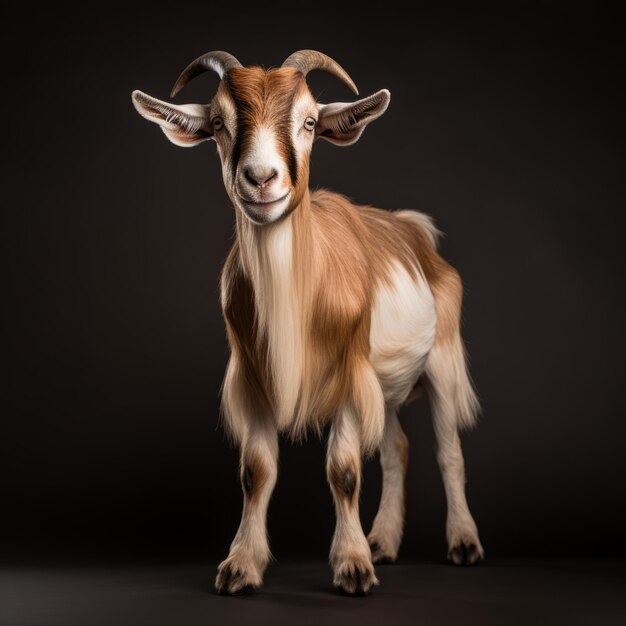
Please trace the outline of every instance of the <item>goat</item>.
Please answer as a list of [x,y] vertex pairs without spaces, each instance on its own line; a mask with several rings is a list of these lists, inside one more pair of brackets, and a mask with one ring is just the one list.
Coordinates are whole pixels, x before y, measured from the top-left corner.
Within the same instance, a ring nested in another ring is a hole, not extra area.
[[[484,556],[476,525],[466,502],[464,464],[458,430],[474,425],[480,407],[468,374],[460,328],[462,285],[459,275],[437,252],[438,231],[428,215],[407,210],[391,212],[351,203],[346,197],[325,190],[309,191],[309,159],[317,136],[344,147],[357,141],[368,124],[386,112],[391,94],[385,89],[352,103],[320,104],[313,98],[305,78],[311,70],[326,70],[359,95],[354,82],[340,65],[319,51],[303,50],[294,53],[278,68],[244,67],[228,52],[212,51],[193,61],[180,75],[171,93],[172,98],[195,76],[212,69],[222,79],[210,104],[173,105],[134,90],[132,103],[143,117],[158,124],[170,141],[180,146],[194,146],[209,139],[216,142],[226,190],[236,210],[236,236],[221,275],[221,303],[231,352],[222,391],[222,412],[226,428],[240,447],[240,475],[244,499],[241,522],[227,558],[219,565],[215,586],[220,594],[239,594],[259,586],[271,555],[266,530],[266,511],[277,477],[278,435],[285,432],[297,440],[311,428],[319,433],[330,423],[326,467],[338,519],[329,555],[334,585],[350,595],[366,594],[378,583],[372,563],[396,560],[403,533],[408,441],[398,419],[398,408],[426,389],[431,400],[438,459],[447,498],[448,558],[456,565],[475,565]],[[362,462],[378,448],[384,478],[380,506],[367,539],[358,518]]]

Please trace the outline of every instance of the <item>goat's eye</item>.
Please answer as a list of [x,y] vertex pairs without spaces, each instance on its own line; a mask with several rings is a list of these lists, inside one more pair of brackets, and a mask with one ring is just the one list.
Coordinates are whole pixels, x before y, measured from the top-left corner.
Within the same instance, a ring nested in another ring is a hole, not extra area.
[[212,123],[214,131],[218,131],[222,129],[224,127],[224,123],[222,118],[220,117],[215,117],[212,121]]
[[307,130],[311,131],[315,128],[316,122],[316,121],[313,117],[309,116],[310,117],[307,117],[305,121],[304,126]]

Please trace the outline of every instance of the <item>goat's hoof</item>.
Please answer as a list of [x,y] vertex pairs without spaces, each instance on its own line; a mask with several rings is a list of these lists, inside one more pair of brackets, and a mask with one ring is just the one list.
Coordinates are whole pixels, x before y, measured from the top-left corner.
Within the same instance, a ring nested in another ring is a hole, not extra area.
[[368,538],[368,539],[372,554],[372,562],[375,564],[387,564],[395,562],[397,558],[397,554],[389,550],[384,548],[378,541],[374,539]]
[[379,584],[374,571],[373,565],[369,559],[359,558],[347,559],[340,564],[335,568],[333,584],[347,595],[354,596],[360,596],[367,595],[371,592],[372,587]]
[[254,583],[251,579],[250,575],[243,569],[238,567],[227,560],[220,564],[215,582],[215,590],[221,595],[242,595],[260,585]]
[[468,539],[461,539],[451,546],[448,552],[448,558],[454,565],[461,566],[471,566],[478,565],[483,558],[484,554],[481,544]]

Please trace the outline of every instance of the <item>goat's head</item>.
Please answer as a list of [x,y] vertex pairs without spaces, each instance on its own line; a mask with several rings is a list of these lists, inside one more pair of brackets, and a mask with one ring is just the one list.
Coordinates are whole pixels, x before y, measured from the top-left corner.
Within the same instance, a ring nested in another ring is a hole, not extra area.
[[297,207],[308,185],[310,153],[315,137],[321,137],[338,145],[348,145],[357,141],[366,125],[384,113],[389,103],[390,95],[386,89],[353,103],[320,104],[316,102],[304,80],[308,72],[317,69],[327,71],[341,80],[357,94],[357,88],[346,72],[334,61],[322,53],[310,50],[302,50],[291,55],[280,68],[243,67],[232,55],[220,51],[207,53],[190,64],[179,77],[171,93],[172,98],[194,77],[207,70],[214,70],[220,75],[221,82],[210,104],[175,105],[158,100],[139,91],[133,92],[132,98],[137,111],[148,120],[157,123],[172,142],[180,146],[193,146],[210,139],[216,140],[226,189],[233,203],[248,219],[257,224],[267,224],[277,220]]

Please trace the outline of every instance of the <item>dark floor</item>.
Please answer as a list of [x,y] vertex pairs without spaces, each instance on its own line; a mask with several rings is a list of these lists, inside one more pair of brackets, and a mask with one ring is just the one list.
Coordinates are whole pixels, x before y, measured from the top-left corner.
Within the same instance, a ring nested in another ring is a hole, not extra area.
[[1,625],[118,626],[160,626],[265,624],[299,626],[324,626],[358,624],[393,625],[494,624],[499,626],[580,624],[597,626],[626,624],[626,563],[613,561],[499,561],[467,569],[432,563],[404,563],[377,567],[381,584],[370,597],[355,598],[343,597],[331,589],[328,567],[322,562],[272,564],[267,573],[265,588],[243,597],[221,597],[214,594],[210,585],[214,572],[214,566],[196,564],[150,566],[62,567],[16,567],[0,569],[0,621]]

